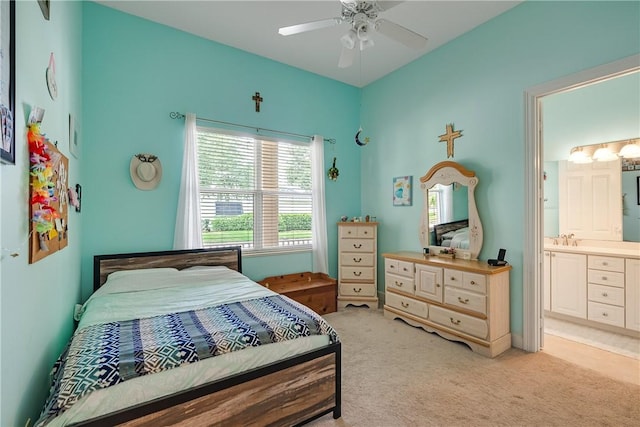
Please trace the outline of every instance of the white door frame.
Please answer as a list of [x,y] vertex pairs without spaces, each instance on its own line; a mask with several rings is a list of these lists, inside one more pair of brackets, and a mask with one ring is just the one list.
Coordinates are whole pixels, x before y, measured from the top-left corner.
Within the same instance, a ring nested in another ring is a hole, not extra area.
[[543,203],[543,150],[541,97],[572,90],[613,78],[622,76],[640,70],[640,54],[590,69],[527,89],[524,93],[525,113],[525,215],[523,279],[523,350],[535,353],[541,349],[543,341],[543,249],[544,228]]

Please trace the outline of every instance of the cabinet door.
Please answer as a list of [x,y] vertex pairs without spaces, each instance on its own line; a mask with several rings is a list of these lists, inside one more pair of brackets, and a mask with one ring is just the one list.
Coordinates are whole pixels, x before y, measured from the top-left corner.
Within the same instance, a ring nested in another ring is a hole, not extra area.
[[428,266],[426,265],[416,264],[415,268],[416,270],[415,276],[416,284],[415,295],[423,297],[438,302],[443,302],[443,268]]
[[551,310],[551,257],[549,251],[544,251],[544,257],[543,280],[543,290],[544,306],[544,310],[549,311]]
[[551,311],[585,319],[587,318],[587,262],[586,255],[557,252],[551,252]]
[[626,278],[625,276],[626,302],[625,308],[626,310],[626,328],[638,331],[640,331],[640,259],[626,259]]

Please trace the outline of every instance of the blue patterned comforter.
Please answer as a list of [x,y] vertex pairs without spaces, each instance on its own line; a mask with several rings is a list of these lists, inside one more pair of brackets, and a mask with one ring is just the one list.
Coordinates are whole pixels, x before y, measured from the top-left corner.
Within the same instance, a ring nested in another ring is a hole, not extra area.
[[336,331],[318,315],[308,308],[279,295],[276,295],[202,309],[139,319],[88,326],[77,332],[55,365],[52,374],[53,381],[50,395],[36,427],[43,426],[90,392],[111,386],[135,377],[156,373],[215,356],[246,348],[284,341],[312,335],[328,335],[331,343],[339,341]]

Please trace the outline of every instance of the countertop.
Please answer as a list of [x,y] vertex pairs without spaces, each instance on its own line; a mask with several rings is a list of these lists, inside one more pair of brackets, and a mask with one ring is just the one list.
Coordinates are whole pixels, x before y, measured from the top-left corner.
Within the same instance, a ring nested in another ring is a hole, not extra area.
[[595,246],[579,246],[563,245],[559,244],[555,245],[546,243],[544,246],[544,250],[549,251],[574,253],[609,256],[620,256],[630,258],[640,258],[640,249],[632,248],[601,247]]

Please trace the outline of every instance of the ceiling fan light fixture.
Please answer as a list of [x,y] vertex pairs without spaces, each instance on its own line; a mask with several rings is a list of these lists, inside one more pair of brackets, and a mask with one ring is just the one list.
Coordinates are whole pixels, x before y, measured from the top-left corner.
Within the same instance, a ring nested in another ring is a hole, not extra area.
[[374,44],[373,40],[369,39],[363,39],[361,40],[360,41],[360,49],[361,51],[364,50],[369,47],[373,47],[374,45]]
[[341,43],[345,48],[350,49],[354,49],[357,38],[357,35],[355,31],[356,30],[350,29],[346,34],[341,37]]

